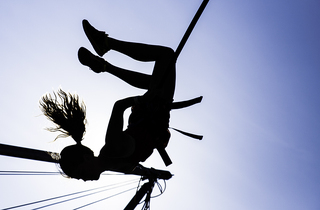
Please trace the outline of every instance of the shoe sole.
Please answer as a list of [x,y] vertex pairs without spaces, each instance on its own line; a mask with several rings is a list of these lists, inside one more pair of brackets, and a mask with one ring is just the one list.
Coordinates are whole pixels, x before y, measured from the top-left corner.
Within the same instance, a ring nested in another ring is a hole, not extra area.
[[95,41],[93,37],[90,35],[89,31],[90,29],[88,28],[94,28],[87,20],[83,20],[82,24],[83,26],[84,31],[89,40],[97,54],[100,56],[103,56],[105,54],[106,50],[103,51]]

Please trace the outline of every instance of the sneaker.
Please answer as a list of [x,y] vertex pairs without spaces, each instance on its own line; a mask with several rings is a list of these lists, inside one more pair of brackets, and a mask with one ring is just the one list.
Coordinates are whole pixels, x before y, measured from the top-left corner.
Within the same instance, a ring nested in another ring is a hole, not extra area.
[[108,46],[107,47],[106,37],[109,35],[104,33],[106,32],[100,31],[99,31],[92,26],[88,21],[84,19],[82,22],[83,28],[86,35],[94,49],[99,56],[103,56],[106,52],[110,50]]
[[81,64],[82,64],[89,67],[92,70],[97,73],[104,72],[106,67],[106,62],[104,59],[97,56],[93,55],[90,51],[83,47],[81,47],[78,51],[78,58]]

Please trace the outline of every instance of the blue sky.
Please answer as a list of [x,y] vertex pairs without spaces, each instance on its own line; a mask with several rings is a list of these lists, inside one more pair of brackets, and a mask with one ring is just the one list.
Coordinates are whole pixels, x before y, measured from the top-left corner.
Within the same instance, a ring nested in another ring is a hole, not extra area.
[[[203,102],[193,107],[172,112],[171,126],[180,129],[204,135],[203,141],[192,140],[172,131],[172,137],[167,150],[174,164],[166,169],[157,152],[143,165],[171,171],[175,176],[167,182],[167,190],[163,195],[151,201],[151,209],[190,209],[249,210],[290,209],[295,210],[306,209],[315,210],[320,208],[319,196],[320,192],[320,119],[320,40],[320,2],[315,0],[281,0],[259,1],[211,0],[179,57],[177,64],[177,84],[175,100],[179,101],[203,95]],[[0,32],[1,80],[0,87],[1,143],[58,152],[64,147],[74,143],[69,139],[62,139],[52,142],[56,135],[43,129],[51,125],[40,112],[38,101],[42,95],[62,87],[66,91],[79,94],[87,106],[88,128],[83,144],[92,148],[97,155],[103,145],[105,132],[113,103],[120,98],[144,94],[141,90],[135,89],[109,74],[95,74],[77,61],[77,51],[82,45],[93,51],[81,28],[82,19],[87,19],[97,28],[106,31],[112,37],[125,40],[163,45],[176,48],[187,27],[200,4],[200,0],[108,1],[12,1],[0,2]],[[97,182],[85,182],[67,179],[60,176],[1,176],[0,209],[59,195],[128,180],[135,178],[130,176],[105,176]],[[0,156],[1,170],[23,170],[56,171],[56,166],[52,164]],[[117,53],[111,52],[103,57],[113,64],[151,74],[153,63],[139,63]],[[91,206],[86,209],[123,209],[135,192],[130,192]],[[100,198],[94,197],[71,203],[60,204],[59,208],[70,209]]]

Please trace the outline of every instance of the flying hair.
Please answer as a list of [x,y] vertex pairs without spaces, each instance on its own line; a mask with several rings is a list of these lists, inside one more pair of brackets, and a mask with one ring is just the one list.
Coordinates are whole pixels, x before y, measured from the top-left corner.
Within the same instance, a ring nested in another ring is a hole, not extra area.
[[53,92],[53,97],[51,94],[47,94],[42,97],[40,101],[40,108],[44,115],[57,126],[46,129],[54,133],[58,131],[62,133],[57,136],[55,140],[58,138],[64,138],[70,136],[79,144],[80,144],[83,137],[85,133],[86,117],[86,108],[84,103],[79,101],[78,95],[64,92],[61,88],[56,92],[58,93]]

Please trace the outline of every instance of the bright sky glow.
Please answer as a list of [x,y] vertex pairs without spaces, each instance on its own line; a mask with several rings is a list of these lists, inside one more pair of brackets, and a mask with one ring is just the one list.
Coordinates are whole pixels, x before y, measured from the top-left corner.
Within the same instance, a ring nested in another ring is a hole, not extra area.
[[[165,167],[156,151],[144,165],[171,171],[175,176],[167,182],[167,191],[161,196],[151,200],[151,210],[169,209],[270,210],[320,210],[320,109],[320,2],[316,0],[275,0],[263,1],[211,0],[190,37],[177,62],[177,84],[175,100],[180,101],[204,95],[203,103],[193,107],[171,112],[171,126],[187,131],[204,135],[203,141],[193,140],[172,131],[172,137],[167,150],[173,162],[173,166]],[[79,47],[84,46],[94,52],[81,27],[81,19],[87,19],[97,28],[118,39],[170,46],[175,50],[202,0],[113,1],[107,0],[77,1],[12,1],[0,1],[0,55],[1,59],[0,110],[1,143],[57,152],[74,142],[69,139],[62,139],[52,142],[57,135],[43,129],[52,125],[41,113],[38,104],[41,95],[59,88],[78,94],[86,102],[88,125],[84,143],[98,153],[104,142],[105,131],[113,104],[116,100],[130,96],[144,94],[141,90],[135,89],[109,74],[96,74],[78,62],[77,53]],[[66,179],[61,176],[1,176],[0,209],[47,198],[132,179],[135,176],[105,176],[97,182],[86,182]],[[0,156],[0,170],[22,170],[57,171],[56,165],[52,164]],[[117,53],[111,52],[103,57],[115,65],[151,74],[153,63],[138,63]],[[135,193],[132,191],[86,208],[91,209],[123,209]],[[101,195],[55,206],[50,209],[71,209],[107,196]]]

